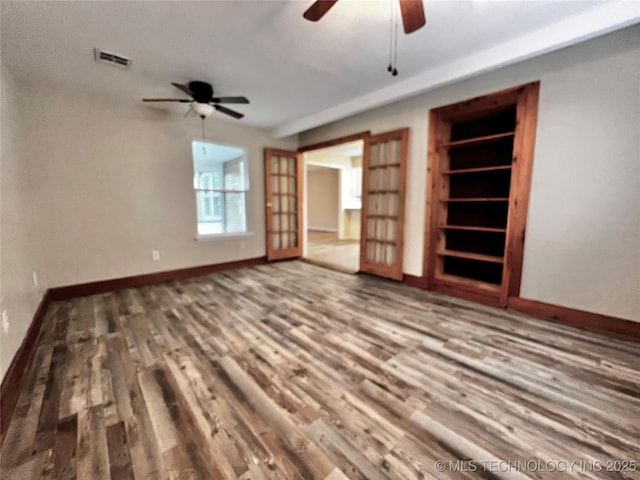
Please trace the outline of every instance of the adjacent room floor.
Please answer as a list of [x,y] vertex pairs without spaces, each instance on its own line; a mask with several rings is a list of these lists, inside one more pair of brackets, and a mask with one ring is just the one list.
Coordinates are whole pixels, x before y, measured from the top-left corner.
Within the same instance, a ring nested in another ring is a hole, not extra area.
[[387,479],[496,478],[484,471],[451,472],[455,460],[587,461],[564,473],[526,473],[534,478],[638,478],[636,472],[612,473],[579,469],[595,461],[638,461],[640,438],[640,345],[622,340],[438,295],[368,276],[345,274],[298,261],[247,268],[181,281],[54,303],[49,310],[37,351],[2,449],[2,478],[154,479],[177,478],[227,479]]
[[306,259],[319,264],[335,268],[347,273],[355,273],[359,271],[359,264],[360,250],[359,241],[347,239],[339,240],[337,233],[330,232],[307,231],[307,250]]

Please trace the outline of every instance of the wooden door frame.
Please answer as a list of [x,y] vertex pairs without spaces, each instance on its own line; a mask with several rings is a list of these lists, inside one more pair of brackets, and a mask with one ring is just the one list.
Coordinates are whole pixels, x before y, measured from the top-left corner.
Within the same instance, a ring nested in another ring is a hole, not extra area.
[[[302,212],[303,205],[302,184],[303,176],[301,173],[302,159],[302,155],[296,151],[291,151],[266,147],[264,151],[265,202],[265,213],[266,247],[267,257],[269,261],[273,261],[283,259],[300,257],[302,254],[303,231]],[[296,220],[298,236],[298,246],[285,249],[280,249],[274,253],[271,234],[272,226],[272,198],[273,194],[271,176],[267,165],[271,160],[274,155],[296,158],[296,166],[297,176],[296,180],[297,198],[297,216]]]
[[[423,273],[428,289],[461,296],[474,300],[506,307],[510,297],[519,297],[522,271],[524,243],[532,173],[540,82],[537,81],[430,110],[429,118],[429,142],[427,164],[427,188],[425,242]],[[470,120],[491,110],[514,104],[517,105],[508,216],[507,221],[502,284],[497,295],[479,291],[471,286],[467,288],[463,285],[436,285],[434,281],[437,243],[434,232],[438,231],[437,223],[441,206],[439,201],[441,152],[438,147],[444,137],[448,138],[451,121]]]
[[368,208],[368,195],[367,190],[369,182],[369,157],[370,151],[366,144],[373,139],[382,142],[400,138],[400,165],[398,182],[400,193],[398,197],[398,208],[396,255],[399,260],[399,267],[389,267],[373,266],[366,272],[401,281],[403,280],[404,241],[405,231],[404,226],[406,198],[406,176],[409,158],[408,152],[409,144],[409,128],[403,128],[366,137],[363,155],[363,188],[361,218],[360,253],[360,269],[366,262],[366,237],[367,225],[366,212]]
[[[325,149],[360,140],[364,141],[372,134],[369,130],[335,138],[309,145],[300,147],[297,150],[299,154],[303,154],[317,150]],[[306,253],[307,237],[306,231],[308,226],[303,224],[303,254]],[[304,199],[307,199],[306,183],[303,183],[303,202],[303,208],[306,210],[308,206]],[[306,180],[306,168],[307,164],[303,157],[303,169],[304,177]],[[340,169],[340,185],[342,185],[342,177],[343,171]],[[364,181],[364,171],[363,171],[361,180]],[[364,155],[364,144],[363,146],[363,157]],[[339,229],[343,228],[341,225]]]
[[348,136],[339,137],[325,141],[301,147],[296,150],[300,153],[305,153],[310,151],[323,149],[359,140],[364,140],[368,137],[371,136],[371,132],[367,130],[353,134],[347,135]]

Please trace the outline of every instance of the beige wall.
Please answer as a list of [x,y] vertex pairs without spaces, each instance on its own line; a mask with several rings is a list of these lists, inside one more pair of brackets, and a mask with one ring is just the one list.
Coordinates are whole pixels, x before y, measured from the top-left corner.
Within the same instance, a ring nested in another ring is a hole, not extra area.
[[[17,84],[3,67],[1,72],[0,117],[1,132],[0,145],[0,310],[2,317],[0,328],[0,377],[3,378],[29,327],[36,309],[47,286],[47,279],[41,266],[43,248],[37,228],[37,209],[35,199],[39,193],[34,184],[34,178],[39,174],[29,164],[22,148],[28,134],[20,127],[22,113],[18,106],[18,93]],[[34,283],[34,271],[38,278],[38,287]]]
[[345,168],[351,168],[351,158],[343,155],[335,155],[330,148],[312,151],[304,153],[303,158],[307,164],[339,166]]
[[422,275],[425,215],[428,112],[433,108],[531,81],[541,80],[538,126],[530,206],[527,227],[521,297],[593,312],[640,321],[640,142],[640,27],[637,26],[376,109],[300,134],[300,145],[307,145],[369,129],[373,134],[403,127],[411,127],[407,189],[404,272],[413,275]]
[[[193,164],[191,154],[191,141],[200,137],[200,119],[186,119],[178,112],[170,113],[149,107],[133,99],[130,106],[62,90],[52,85],[19,85],[3,70],[2,74],[1,237],[1,282],[2,310],[9,326],[7,333],[1,328],[1,372],[3,377],[23,338],[46,288],[200,265],[213,264],[265,255],[263,147],[296,148],[297,138],[274,139],[265,131],[211,118],[207,120],[207,139],[248,147],[250,190],[247,196],[249,237],[196,242],[196,206],[193,188]],[[153,262],[151,250],[160,250],[160,261]],[[38,288],[33,283],[33,272],[38,273]]]
[[[318,166],[329,166],[341,169],[343,176],[345,170],[351,168],[350,157],[336,154],[334,150],[329,147],[324,149],[310,151],[303,154],[303,158],[305,165],[305,171],[309,172],[309,166],[313,165]],[[305,196],[304,203],[306,206],[303,217],[303,224],[308,228],[318,227],[312,223],[313,221],[310,216],[311,202],[307,177],[305,180]],[[339,210],[337,221],[338,238],[343,239],[345,236],[345,229],[347,222],[346,212],[343,210]],[[338,197],[342,194],[339,190]],[[340,202],[340,198],[338,198],[337,202]]]
[[345,234],[345,238],[353,240],[360,240],[361,234],[361,209],[350,209],[346,211],[345,220],[345,228],[344,226]]
[[318,169],[312,168],[307,171],[308,230],[316,230],[337,231],[339,223],[339,199],[340,195],[339,184],[339,170],[334,168],[327,168],[319,167]]
[[[38,193],[38,209],[44,213],[39,220],[39,232],[47,251],[45,266],[51,285],[57,286],[193,266],[218,263],[266,255],[265,236],[263,147],[296,148],[296,138],[276,140],[264,131],[244,126],[238,121],[219,121],[215,115],[206,120],[206,139],[248,148],[250,191],[247,196],[248,226],[251,236],[203,242],[196,242],[196,204],[193,189],[193,166],[190,141],[201,136],[200,119],[184,118],[177,112],[169,113],[144,105],[136,99],[124,106],[67,92],[56,93],[55,89],[30,86],[30,95],[22,97],[21,106],[25,116],[25,132],[31,135],[24,154],[38,174],[34,180],[34,188]],[[153,262],[151,250],[160,250],[160,261]]]

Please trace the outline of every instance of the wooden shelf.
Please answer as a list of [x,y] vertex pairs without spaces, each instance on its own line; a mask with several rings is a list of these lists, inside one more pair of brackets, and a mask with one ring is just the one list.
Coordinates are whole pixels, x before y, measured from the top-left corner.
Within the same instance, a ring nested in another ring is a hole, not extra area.
[[453,170],[446,170],[440,173],[444,175],[471,173],[485,172],[505,170],[509,170],[513,167],[510,165],[502,165],[500,166],[484,167]]
[[462,146],[471,146],[496,141],[507,138],[515,136],[515,131],[508,132],[497,134],[484,136],[444,143],[441,146],[444,148],[452,148]]
[[500,286],[495,284],[458,276],[443,273],[437,275],[434,281],[443,284],[447,284],[452,287],[456,287],[461,286],[477,291],[485,292],[489,294],[498,294],[500,290]]
[[477,198],[449,198],[439,200],[442,202],[505,202],[509,201],[509,197],[489,197],[483,198],[479,197]]
[[442,251],[438,251],[436,255],[442,256],[446,256],[480,261],[504,264],[504,258],[499,256],[495,256],[475,253],[449,250],[444,250]]
[[448,229],[455,230],[476,231],[483,232],[506,233],[506,228],[483,227],[479,226],[450,225],[446,225],[437,227],[441,230],[446,230]]

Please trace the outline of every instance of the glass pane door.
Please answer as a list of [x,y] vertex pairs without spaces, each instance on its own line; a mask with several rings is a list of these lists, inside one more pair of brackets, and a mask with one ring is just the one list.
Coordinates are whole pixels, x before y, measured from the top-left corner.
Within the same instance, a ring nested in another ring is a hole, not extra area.
[[361,247],[361,270],[381,276],[401,280],[402,272],[405,183],[408,140],[408,128],[370,137],[365,140],[365,144],[363,164],[364,174]]
[[269,260],[300,257],[302,252],[301,226],[302,228],[301,194],[302,178],[300,174],[301,168],[301,157],[295,152],[272,149],[265,149],[266,208],[267,226],[267,256]]

